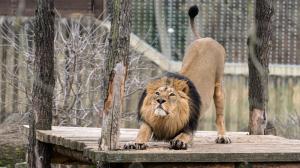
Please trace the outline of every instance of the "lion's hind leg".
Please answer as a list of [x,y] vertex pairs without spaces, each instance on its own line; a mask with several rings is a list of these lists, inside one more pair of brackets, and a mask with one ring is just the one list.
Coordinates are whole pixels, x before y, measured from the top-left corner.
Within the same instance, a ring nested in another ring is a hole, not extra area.
[[124,149],[132,149],[143,150],[147,148],[147,144],[146,144],[150,139],[152,135],[152,131],[151,127],[147,124],[146,123],[142,123],[139,130],[137,137],[134,142],[131,142],[124,145]]
[[217,82],[215,86],[214,95],[214,100],[216,111],[216,123],[218,134],[218,136],[216,140],[216,143],[225,143],[223,144],[231,143],[231,142],[230,138],[225,135],[225,131],[224,116],[224,91],[221,82]]

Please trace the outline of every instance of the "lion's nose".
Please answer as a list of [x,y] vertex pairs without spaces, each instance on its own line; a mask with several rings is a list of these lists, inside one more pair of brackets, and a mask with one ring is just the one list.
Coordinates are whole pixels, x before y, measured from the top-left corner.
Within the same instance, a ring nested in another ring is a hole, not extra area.
[[157,102],[160,104],[162,104],[167,101],[163,99],[157,99]]

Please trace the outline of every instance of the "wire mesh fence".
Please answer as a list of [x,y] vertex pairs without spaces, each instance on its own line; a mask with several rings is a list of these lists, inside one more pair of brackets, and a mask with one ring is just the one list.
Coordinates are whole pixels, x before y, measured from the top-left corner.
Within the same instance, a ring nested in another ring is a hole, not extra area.
[[[222,44],[227,49],[227,62],[238,63],[243,63],[247,62],[247,39],[252,30],[254,19],[254,6],[255,0],[192,0],[188,1],[184,0],[151,0],[147,1],[143,0],[133,0],[133,32],[144,39],[158,50],[162,52],[165,56],[170,57],[175,60],[182,60],[186,46],[194,39],[190,30],[187,9],[192,5],[197,4],[200,10],[199,14],[196,18],[196,24],[199,32],[202,37],[212,37]],[[299,7],[300,3],[296,0],[274,0],[274,4],[275,12],[273,18],[273,27],[272,48],[269,59],[271,64],[285,64],[300,65],[300,50],[299,23],[298,19],[299,15]]]

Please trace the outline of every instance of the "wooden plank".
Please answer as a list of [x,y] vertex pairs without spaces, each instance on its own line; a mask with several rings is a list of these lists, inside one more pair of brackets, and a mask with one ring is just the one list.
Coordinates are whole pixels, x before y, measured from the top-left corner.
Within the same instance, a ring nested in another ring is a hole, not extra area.
[[[232,144],[215,144],[216,132],[214,131],[196,131],[193,142],[187,150],[178,151],[174,150],[170,150],[168,142],[157,142],[153,141],[149,142],[149,149],[142,151],[132,150],[102,151],[98,151],[98,139],[100,136],[101,128],[53,127],[51,131],[38,130],[37,133],[39,140],[48,143],[64,147],[69,150],[78,152],[83,156],[88,158],[94,162],[99,161],[104,161],[114,163],[143,162],[153,163],[158,162],[164,163],[171,162],[254,162],[300,162],[300,140],[293,140],[271,135],[249,135],[245,132],[227,132],[233,142]],[[121,149],[123,145],[129,141],[134,139],[138,130],[136,129],[121,129],[120,143],[119,148]],[[25,134],[27,133],[28,125],[23,128]]]
[[[103,0],[55,0],[55,8],[57,9],[61,16],[67,16],[75,14],[95,15],[97,18],[104,10],[104,5]],[[0,15],[17,16],[15,15],[26,16],[32,16],[34,15],[35,7],[35,0],[25,0],[23,4],[21,5],[20,5],[23,0],[1,0],[0,3]],[[22,9],[18,9],[18,6],[24,6],[24,8]]]
[[53,160],[58,163],[66,163],[66,161],[61,159],[63,158],[62,157],[58,155],[59,157],[60,158],[54,157],[58,154],[60,154],[65,157],[69,157],[70,159],[68,160],[73,160],[74,158],[77,162],[82,163],[88,164],[92,164],[92,161],[88,158],[84,156],[82,152],[75,151],[61,146],[54,145],[53,148],[54,155]]
[[111,163],[110,162],[109,167],[113,168],[117,168],[121,167],[126,168],[136,167],[151,168],[196,168],[202,167],[209,168],[244,168],[248,167],[259,168],[298,168],[300,167],[300,163],[202,163],[177,163],[179,162],[173,163],[145,163],[135,162],[133,163]]
[[[300,66],[298,65],[284,65],[274,64],[270,64],[269,67],[270,75],[273,76],[294,76],[292,77],[300,76]],[[242,75],[248,76],[248,67],[247,63],[226,63],[224,72],[225,74]]]
[[93,11],[93,12],[96,18],[98,18],[103,19],[107,17],[104,12],[105,6],[105,2],[107,1],[103,0],[98,0],[94,1],[91,1],[94,3],[93,8],[94,6]]
[[[60,145],[64,145],[64,139],[69,139],[75,141],[82,138],[85,139],[96,139],[100,137],[101,129],[89,128],[82,128],[78,129],[70,128],[67,127],[64,131],[62,128],[54,127],[52,131],[39,130],[37,133],[37,138],[41,141],[48,143],[54,143]],[[245,132],[228,132],[228,135],[233,139],[235,143],[267,143],[271,144],[272,143],[299,143],[299,140],[291,140],[280,137],[269,135],[262,136],[258,135],[249,135]],[[199,143],[213,143],[216,136],[216,131],[197,131],[194,136],[194,140]],[[121,141],[132,140],[134,139],[137,133],[137,129],[121,129]],[[25,130],[25,134],[27,134],[26,132]]]
[[3,15],[10,15],[12,12],[11,5],[11,1],[9,0],[1,0],[0,3],[0,14]]
[[224,153],[220,152],[217,147],[217,152],[213,153],[208,152],[205,150],[202,152],[178,151],[173,151],[169,150],[163,151],[156,151],[152,152],[146,151],[115,151],[107,152],[104,157],[102,152],[95,152],[95,160],[100,160],[105,158],[106,159],[101,161],[106,161],[111,163],[132,162],[300,162],[300,153],[270,153],[258,152],[248,153],[244,152],[238,153]]

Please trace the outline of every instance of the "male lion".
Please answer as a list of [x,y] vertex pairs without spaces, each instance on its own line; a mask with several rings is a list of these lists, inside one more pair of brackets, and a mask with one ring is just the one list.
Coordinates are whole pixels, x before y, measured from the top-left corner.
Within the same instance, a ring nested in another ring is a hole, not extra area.
[[[224,117],[223,113],[224,109],[224,94],[222,84],[224,70],[225,50],[218,42],[210,38],[201,38],[196,31],[194,23],[194,18],[199,11],[197,6],[192,6],[189,10],[190,21],[193,32],[198,39],[193,42],[188,48],[183,60],[183,64],[180,73],[182,75],[169,73],[166,75],[149,83],[140,100],[138,111],[138,118],[141,123],[140,129],[134,143],[129,143],[124,146],[125,149],[144,149],[148,146],[145,144],[152,138],[159,140],[170,140],[170,149],[187,149],[187,143],[191,141],[193,132],[197,129],[198,120],[201,112],[201,114],[207,111],[213,98],[216,109],[216,123],[218,131],[218,136],[215,143],[230,143],[231,141],[225,134]],[[200,99],[199,93],[201,96],[201,104]]]
[[189,79],[179,74],[172,73],[168,73],[160,78],[154,80],[148,83],[144,92],[143,93],[138,106],[138,119],[141,123],[140,129],[134,143],[129,143],[124,146],[125,149],[146,149],[146,143],[152,137],[157,140],[170,140],[171,148],[174,149],[187,149],[187,143],[191,140],[193,131],[197,130],[197,126],[200,112],[200,98],[196,88]]

